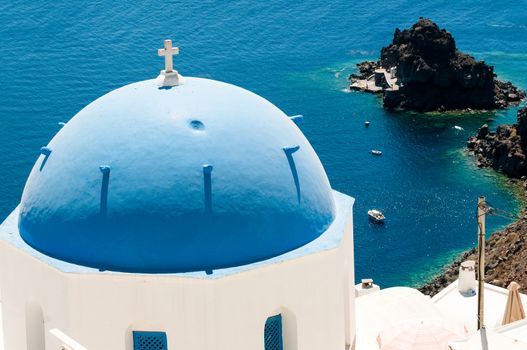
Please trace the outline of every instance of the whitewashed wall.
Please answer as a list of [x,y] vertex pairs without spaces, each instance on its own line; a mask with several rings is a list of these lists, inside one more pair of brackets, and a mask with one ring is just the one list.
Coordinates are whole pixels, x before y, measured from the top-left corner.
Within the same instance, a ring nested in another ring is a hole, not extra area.
[[[264,350],[263,330],[266,318],[280,312],[283,317],[284,350],[343,350],[346,343],[353,344],[355,335],[353,279],[354,274],[352,221],[349,217],[344,238],[339,247],[290,260],[261,267],[218,279],[200,279],[158,275],[104,274],[65,274],[0,239],[0,279],[4,325],[5,349],[20,350],[38,348],[45,330],[46,350],[59,349],[60,343],[48,333],[50,329],[58,328],[90,350],[133,350],[132,330],[167,332],[169,350],[183,349],[188,350]],[[44,328],[39,327],[39,307],[43,310]]]

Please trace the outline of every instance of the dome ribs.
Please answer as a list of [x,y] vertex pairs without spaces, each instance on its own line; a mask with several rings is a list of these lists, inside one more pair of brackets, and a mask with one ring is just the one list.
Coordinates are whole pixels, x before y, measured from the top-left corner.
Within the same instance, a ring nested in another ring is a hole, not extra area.
[[292,115],[294,116],[289,116],[290,120],[294,122],[296,125],[300,125],[303,121],[303,115]]
[[296,189],[298,203],[300,203],[301,197],[300,187],[298,175],[295,163],[293,156],[293,153],[297,152],[300,148],[300,147],[301,146],[297,145],[296,146],[288,147],[284,147],[283,149],[286,155],[291,171]]
[[40,153],[45,156],[44,157],[40,166],[39,171],[42,171],[49,157],[52,152],[53,151],[49,148],[47,147],[43,147],[40,149]]
[[110,167],[106,165],[103,165],[99,167],[99,168],[102,174],[101,196],[100,201],[100,213],[101,217],[106,217],[107,211],[108,192],[109,184],[110,171]]
[[213,168],[213,166],[209,164],[205,164],[203,165],[204,187],[204,195],[205,213],[208,214],[212,213],[212,183],[211,176]]

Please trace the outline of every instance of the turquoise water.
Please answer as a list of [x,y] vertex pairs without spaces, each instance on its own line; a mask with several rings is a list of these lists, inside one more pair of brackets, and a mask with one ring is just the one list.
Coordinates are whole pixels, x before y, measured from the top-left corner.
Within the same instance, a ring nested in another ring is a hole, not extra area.
[[[445,115],[392,114],[384,111],[375,95],[345,92],[346,78],[358,61],[376,56],[380,48],[391,40],[395,26],[407,27],[420,16],[430,17],[451,31],[461,49],[470,52],[494,65],[499,75],[527,88],[527,1],[462,1],[445,3],[435,0],[420,5],[412,1],[364,1],[358,4],[342,0],[326,3],[314,1],[212,1],[164,3],[151,1],[118,3],[72,1],[65,5],[47,2],[11,0],[0,3],[0,216],[4,217],[17,205],[27,176],[40,148],[58,131],[58,122],[66,121],[84,106],[102,94],[130,82],[155,77],[164,64],[155,52],[165,38],[171,38],[182,49],[174,64],[183,75],[207,77],[234,83],[259,93],[290,114],[302,114],[306,117],[302,128],[321,158],[334,188],[355,197],[355,242],[356,278],[372,277],[383,286],[398,284],[415,285],[435,273],[457,253],[474,245],[476,232],[474,214],[477,195],[485,195],[495,205],[509,211],[517,211],[519,203],[503,179],[492,172],[479,170],[462,151],[467,137],[489,117],[496,118],[494,124],[514,121],[516,109],[469,116]],[[389,221],[382,227],[370,225],[365,212],[374,207],[384,211]],[[503,218],[488,219],[489,232],[508,223]],[[373,148],[382,149],[383,157],[373,157],[367,152]],[[371,121],[370,129],[363,128],[365,118]],[[461,125],[465,131],[455,131],[454,125]],[[391,11],[383,17],[378,11]]]

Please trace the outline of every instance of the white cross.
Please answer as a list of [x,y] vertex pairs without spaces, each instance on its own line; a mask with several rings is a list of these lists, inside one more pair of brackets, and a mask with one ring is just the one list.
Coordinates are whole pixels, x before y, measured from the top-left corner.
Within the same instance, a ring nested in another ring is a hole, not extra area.
[[179,48],[177,47],[173,48],[172,45],[172,41],[170,40],[165,40],[164,43],[164,48],[162,49],[158,49],[158,55],[160,56],[164,56],[165,58],[165,73],[169,73],[173,72],[173,55],[178,55],[179,53]]

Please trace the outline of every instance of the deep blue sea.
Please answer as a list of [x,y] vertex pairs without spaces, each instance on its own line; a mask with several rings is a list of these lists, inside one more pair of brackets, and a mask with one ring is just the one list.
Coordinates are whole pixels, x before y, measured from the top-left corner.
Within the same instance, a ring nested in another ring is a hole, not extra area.
[[[516,109],[473,115],[424,115],[405,113],[392,114],[383,110],[378,98],[372,95],[346,92],[346,78],[360,60],[377,58],[381,47],[391,41],[395,27],[406,28],[422,16],[431,18],[454,35],[459,48],[493,64],[499,76],[527,89],[527,1],[371,1],[336,0],[332,1],[131,1],[70,1],[66,2],[1,0],[0,10],[0,216],[5,217],[19,202],[26,178],[40,150],[59,129],[58,122],[66,121],[92,100],[118,87],[135,81],[154,78],[163,66],[163,59],[157,56],[156,49],[162,47],[163,39],[172,38],[181,51],[174,64],[182,75],[205,77],[234,83],[262,95],[290,114],[304,114],[302,129],[320,156],[333,187],[356,198],[354,213],[356,278],[372,277],[383,287],[394,285],[418,285],[435,273],[461,251],[473,246],[476,239],[475,208],[478,195],[485,195],[494,205],[511,212],[517,212],[521,204],[503,178],[492,171],[477,169],[463,151],[467,137],[489,118],[495,118],[493,125],[515,121]],[[379,207],[388,218],[383,227],[369,224],[366,210]],[[489,233],[509,222],[502,218],[488,218]],[[383,157],[373,157],[368,152],[373,148],[383,150]],[[372,124],[367,130],[363,123],[367,118]],[[453,129],[454,125],[463,126],[464,132]]]

